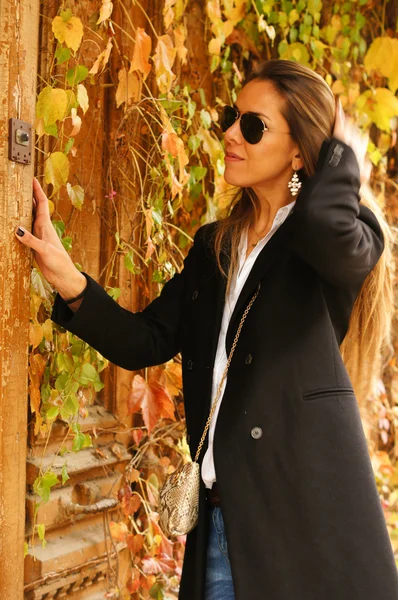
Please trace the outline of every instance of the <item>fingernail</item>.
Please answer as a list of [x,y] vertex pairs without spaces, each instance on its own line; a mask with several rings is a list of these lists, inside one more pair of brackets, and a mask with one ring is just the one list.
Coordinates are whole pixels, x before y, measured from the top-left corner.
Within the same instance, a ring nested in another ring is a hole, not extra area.
[[24,229],[23,229],[20,227],[18,227],[18,229],[16,233],[19,237],[23,237],[25,233]]

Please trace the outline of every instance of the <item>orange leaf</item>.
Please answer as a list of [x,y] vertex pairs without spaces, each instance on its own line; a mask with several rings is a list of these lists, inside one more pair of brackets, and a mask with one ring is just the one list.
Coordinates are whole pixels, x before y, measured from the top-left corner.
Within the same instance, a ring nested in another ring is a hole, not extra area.
[[128,398],[128,407],[129,413],[134,413],[141,410],[146,428],[148,429],[148,433],[150,433],[160,418],[165,417],[175,420],[174,409],[174,405],[167,391],[156,379],[154,373],[147,383],[144,378],[137,374],[133,379],[132,390]]
[[150,55],[152,44],[150,36],[147,35],[144,29],[138,27],[136,34],[136,40],[134,48],[133,56],[130,67],[129,73],[132,73],[134,71],[140,71],[142,74],[145,81],[151,69],[151,66],[148,61]]
[[164,534],[158,524],[159,515],[155,512],[152,512],[149,517],[152,525],[153,531],[153,536],[160,536],[161,540],[159,547],[160,552],[173,557],[173,542],[168,539]]
[[128,105],[133,102],[137,102],[141,99],[142,85],[142,80],[137,72],[127,72],[127,69],[124,67],[120,69],[118,74],[119,82],[116,94],[116,104],[118,108],[124,102]]
[[185,45],[185,43],[187,36],[186,27],[182,24],[181,24],[173,30],[174,39],[175,45],[177,52],[177,54],[183,65],[187,63],[187,57],[188,51]]
[[101,66],[101,72],[103,71],[105,67],[108,62],[112,48],[112,38],[109,38],[107,45],[104,51],[100,53],[89,72],[89,73],[93,75],[97,74]]
[[122,522],[117,522],[111,521],[109,524],[111,534],[113,539],[124,542],[126,539],[127,534],[128,536],[129,531],[126,524]]
[[178,396],[182,388],[182,369],[181,364],[171,361],[166,364],[164,371],[166,388],[171,396]]
[[[130,472],[130,482],[132,483],[137,482],[140,476],[140,471],[136,469],[132,468]],[[141,434],[143,433],[141,432],[140,432]]]
[[166,34],[158,38],[158,42],[155,54],[153,58],[156,70],[156,77],[158,86],[161,93],[167,93],[170,89],[173,82],[176,76],[172,71],[172,67],[177,53],[177,51],[173,44],[171,37],[167,34]]
[[30,323],[29,328],[29,343],[33,346],[33,350],[34,349],[39,345],[43,338],[43,332],[42,327],[40,324],[36,324]]
[[131,534],[127,536],[126,541],[127,545],[132,553],[134,554],[138,554],[142,548],[143,546],[144,540],[144,536],[140,534],[135,535]]

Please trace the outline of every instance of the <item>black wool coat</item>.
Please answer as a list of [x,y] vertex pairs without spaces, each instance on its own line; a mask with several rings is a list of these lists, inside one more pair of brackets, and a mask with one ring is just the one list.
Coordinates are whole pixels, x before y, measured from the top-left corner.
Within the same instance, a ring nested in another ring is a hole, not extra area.
[[[228,354],[243,311],[256,289],[260,290],[243,328],[230,368],[215,431],[214,458],[223,511],[236,600],[398,600],[397,571],[366,444],[356,399],[339,351],[358,292],[383,251],[383,238],[376,216],[359,202],[359,168],[352,148],[332,137],[323,144],[315,175],[304,184],[294,210],[259,254],[238,300],[229,325],[225,347]],[[111,361],[129,370],[165,362],[181,351],[186,418],[191,452],[194,456],[210,409],[212,371],[223,310],[225,283],[217,268],[210,245],[215,223],[199,229],[182,271],[164,286],[161,295],[142,312],[133,314],[117,305],[98,284],[88,277],[88,291],[80,308],[74,315],[58,296],[54,305],[53,320],[84,339]],[[207,540],[208,512],[202,483],[198,526],[188,535],[180,594],[180,600],[203,600]]]

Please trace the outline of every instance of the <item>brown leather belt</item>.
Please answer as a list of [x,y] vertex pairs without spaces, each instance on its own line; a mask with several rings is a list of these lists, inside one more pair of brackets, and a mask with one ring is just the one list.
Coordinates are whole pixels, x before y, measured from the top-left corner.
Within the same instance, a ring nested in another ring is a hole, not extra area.
[[215,481],[211,489],[206,488],[206,497],[208,505],[213,506],[220,506],[220,496],[217,484]]

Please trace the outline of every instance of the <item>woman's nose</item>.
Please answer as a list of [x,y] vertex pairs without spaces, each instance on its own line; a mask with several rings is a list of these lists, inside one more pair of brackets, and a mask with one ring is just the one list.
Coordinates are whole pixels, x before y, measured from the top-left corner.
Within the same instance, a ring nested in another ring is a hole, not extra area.
[[225,142],[229,142],[233,141],[237,144],[241,144],[243,140],[240,127],[240,116],[228,129],[224,134],[224,138]]

